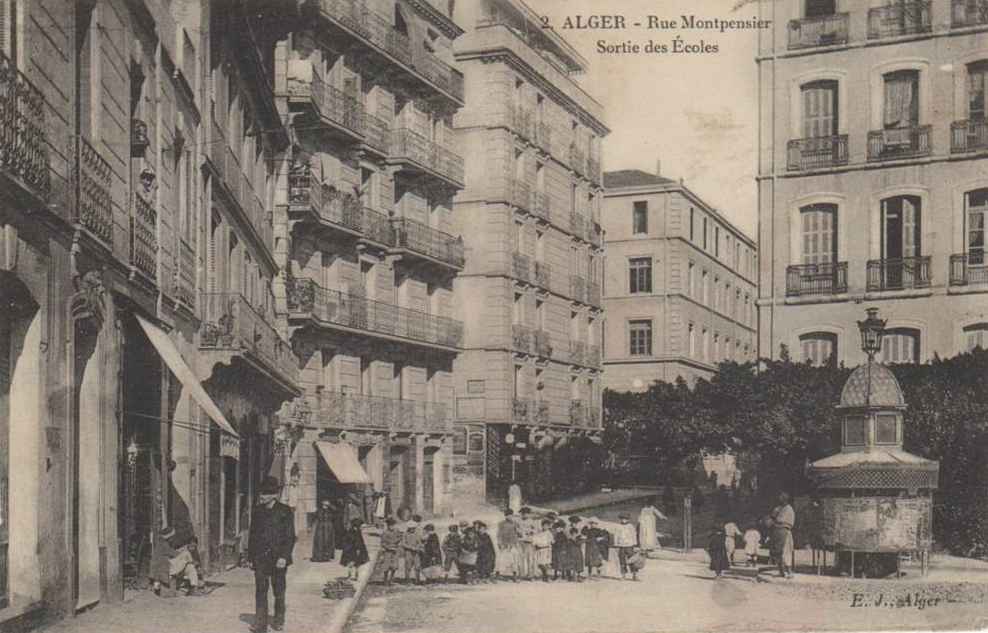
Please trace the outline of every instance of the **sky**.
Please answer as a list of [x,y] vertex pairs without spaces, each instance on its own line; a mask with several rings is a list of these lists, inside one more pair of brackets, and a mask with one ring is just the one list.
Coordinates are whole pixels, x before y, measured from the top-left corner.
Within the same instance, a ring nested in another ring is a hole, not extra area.
[[[605,107],[605,121],[612,131],[604,142],[604,170],[639,169],[654,173],[659,160],[663,176],[679,179],[753,238],[757,219],[755,178],[757,118],[756,31],[733,32],[648,30],[632,26],[633,21],[646,20],[648,15],[678,19],[683,13],[705,18],[742,19],[754,16],[754,6],[733,11],[736,0],[526,0],[531,9],[548,18],[556,31],[587,59],[590,69],[577,80]],[[645,44],[651,39],[667,45],[677,35],[690,42],[716,43],[720,50],[715,54],[601,54],[597,49],[598,39],[617,44],[630,40]],[[615,14],[626,15],[626,30],[582,30],[561,28],[566,17]]]

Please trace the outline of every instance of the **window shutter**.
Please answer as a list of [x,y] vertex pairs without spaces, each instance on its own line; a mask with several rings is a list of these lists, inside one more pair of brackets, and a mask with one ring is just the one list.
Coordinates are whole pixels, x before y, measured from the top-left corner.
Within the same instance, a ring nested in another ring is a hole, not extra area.
[[15,22],[11,13],[10,0],[0,0],[0,50],[9,57],[12,57],[10,48],[11,42],[11,35],[12,27]]

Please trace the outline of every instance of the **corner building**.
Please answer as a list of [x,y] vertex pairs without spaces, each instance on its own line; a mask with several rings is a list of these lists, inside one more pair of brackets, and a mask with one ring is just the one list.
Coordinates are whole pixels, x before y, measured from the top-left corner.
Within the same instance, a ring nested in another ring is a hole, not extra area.
[[455,286],[465,328],[463,353],[455,361],[457,431],[454,440],[454,492],[461,505],[503,499],[512,480],[518,480],[526,499],[536,500],[579,490],[588,484],[590,459],[601,428],[601,278],[603,247],[599,218],[601,195],[601,142],[608,132],[601,107],[574,78],[588,63],[555,32],[543,30],[537,15],[523,2],[515,0],[485,0],[457,4],[458,21],[469,31],[454,42],[455,58],[465,77],[467,105],[454,119],[458,143],[467,157],[465,188],[455,197],[455,220],[464,239],[468,261]]
[[760,32],[758,58],[761,112],[759,147],[759,325],[759,355],[777,357],[784,343],[794,359],[853,364],[864,362],[853,326],[863,300],[880,308],[889,321],[881,362],[921,362],[988,345],[988,319],[985,315],[988,269],[985,257],[985,217],[988,206],[988,132],[985,107],[988,88],[988,3],[983,0],[906,0],[889,4],[856,0],[761,1],[760,17],[773,20],[774,29]]
[[463,324],[454,317],[454,279],[464,266],[464,249],[453,218],[453,197],[464,185],[464,167],[452,129],[453,114],[464,105],[463,76],[452,67],[451,41],[462,33],[443,2],[324,0],[301,4],[302,21],[277,45],[274,84],[279,111],[290,120],[291,146],[279,176],[275,211],[276,257],[283,272],[279,300],[300,367],[304,396],[281,411],[286,434],[285,477],[291,484],[298,528],[305,528],[321,500],[357,495],[371,519],[372,491],[387,494],[392,511],[403,507],[425,515],[447,511],[453,404],[453,363],[463,344]]
[[645,391],[655,381],[674,382],[681,377],[690,385],[698,378],[710,379],[720,361],[746,362],[755,359],[756,323],[754,272],[757,264],[757,250],[753,241],[681,182],[637,170],[606,172],[603,223],[607,253],[604,300],[607,315],[604,354],[604,387],[618,391]]

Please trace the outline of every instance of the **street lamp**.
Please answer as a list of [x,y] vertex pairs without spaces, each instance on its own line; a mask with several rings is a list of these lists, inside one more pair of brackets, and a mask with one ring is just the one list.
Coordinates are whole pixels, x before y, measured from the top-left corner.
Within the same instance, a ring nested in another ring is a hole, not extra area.
[[874,357],[882,348],[882,341],[886,320],[878,319],[878,308],[866,308],[867,317],[865,320],[857,322],[861,335],[862,349],[867,355],[870,363]]

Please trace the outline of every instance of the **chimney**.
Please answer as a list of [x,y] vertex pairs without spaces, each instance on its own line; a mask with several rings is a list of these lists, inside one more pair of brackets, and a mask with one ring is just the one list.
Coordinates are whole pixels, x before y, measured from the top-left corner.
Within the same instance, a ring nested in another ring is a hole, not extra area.
[[661,161],[660,159],[656,159],[655,174],[656,176],[660,176],[662,175],[661,166]]

